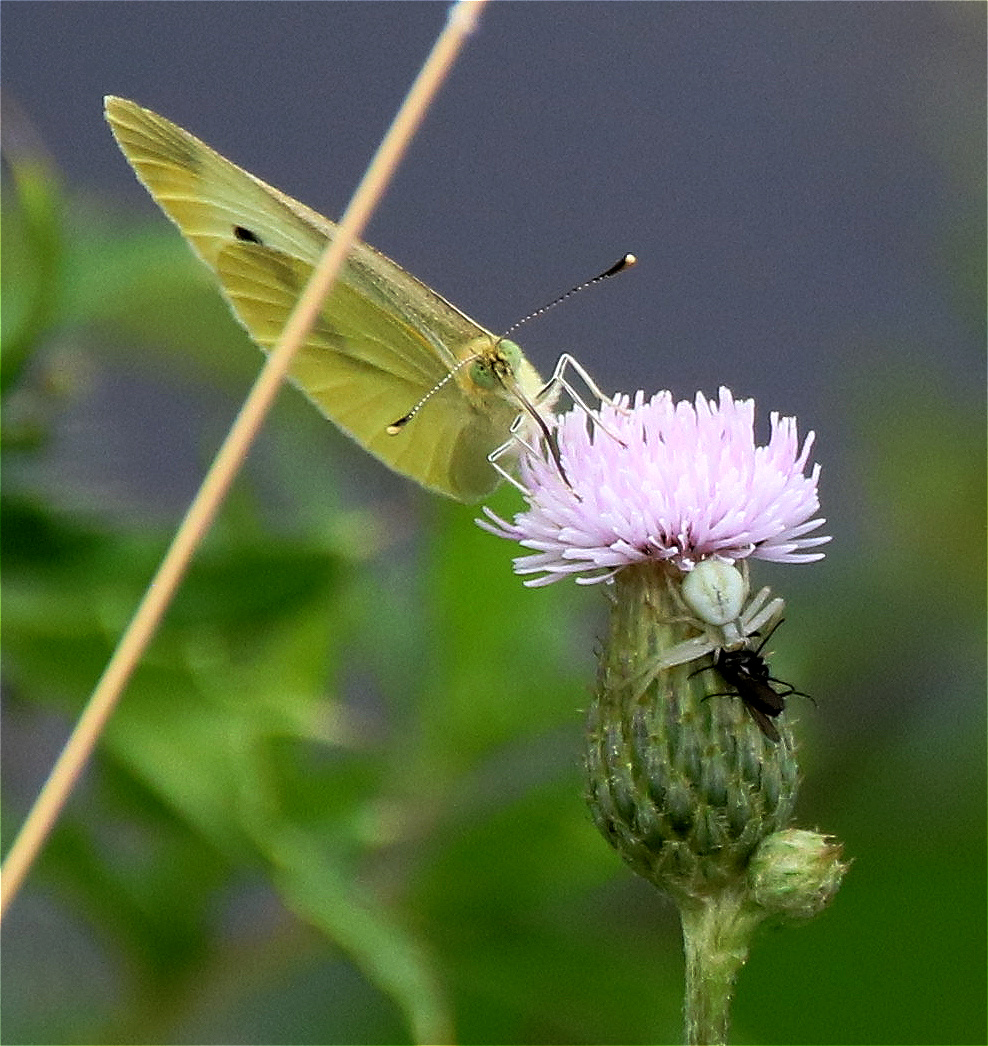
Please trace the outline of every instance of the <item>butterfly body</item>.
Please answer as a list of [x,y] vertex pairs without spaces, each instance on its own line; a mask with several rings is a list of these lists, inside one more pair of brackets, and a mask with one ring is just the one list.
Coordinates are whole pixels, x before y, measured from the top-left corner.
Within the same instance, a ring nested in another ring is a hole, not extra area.
[[[293,364],[291,379],[322,413],[384,463],[430,489],[463,501],[476,501],[494,489],[500,479],[487,457],[508,440],[510,427],[526,403],[539,402],[544,383],[517,345],[492,334],[374,248],[358,241]],[[262,350],[271,351],[336,226],[332,222],[234,164],[174,123],[123,98],[106,98],[106,115],[120,148],[150,194],[216,276],[222,292],[239,321]]]

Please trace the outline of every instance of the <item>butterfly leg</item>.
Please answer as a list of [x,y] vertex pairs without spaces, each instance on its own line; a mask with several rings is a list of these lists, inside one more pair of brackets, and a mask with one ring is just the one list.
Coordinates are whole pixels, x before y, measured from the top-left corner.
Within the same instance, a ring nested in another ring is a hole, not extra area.
[[602,392],[582,365],[571,354],[565,353],[560,356],[552,375],[536,396],[536,403],[554,405],[561,391],[566,392],[575,406],[579,407],[593,422],[623,447],[624,441],[606,426],[600,416],[599,406],[595,408],[590,406],[585,396],[567,376],[567,371],[572,370],[580,379],[592,398],[600,404],[606,403],[615,409],[625,412],[622,407]]
[[613,401],[601,391],[584,367],[570,353],[564,353],[559,357],[551,377],[536,396],[536,401],[540,402],[552,391],[562,389],[568,393],[575,403],[579,404],[586,412],[591,414],[596,413],[587,406],[582,397],[576,390],[566,375],[567,369],[572,369],[578,376],[592,396],[600,402],[613,405]]
[[535,453],[532,449],[521,437],[514,433],[514,429],[521,417],[520,415],[512,427],[513,435],[488,455],[488,460],[491,465],[500,476],[512,485],[524,495],[528,495],[530,491],[522,484],[512,472],[501,464],[501,459],[510,455],[512,460],[517,460],[518,443],[531,453]]
[[[519,414],[510,427],[511,437],[488,455],[488,461],[497,472],[525,495],[531,493],[499,461],[507,456],[517,457],[519,444],[534,458],[542,457],[540,450],[527,441],[523,433],[534,417],[544,445],[547,449],[563,482],[572,490],[564,469],[555,435],[543,418],[531,406],[532,418],[523,413]],[[573,490],[573,496],[582,501],[578,494]]]

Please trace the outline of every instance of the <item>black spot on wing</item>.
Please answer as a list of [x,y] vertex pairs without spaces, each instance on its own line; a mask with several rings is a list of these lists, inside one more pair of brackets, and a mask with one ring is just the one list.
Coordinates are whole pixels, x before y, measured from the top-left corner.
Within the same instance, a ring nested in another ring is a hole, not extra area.
[[245,227],[238,225],[234,227],[234,236],[238,241],[253,243],[262,245],[262,241],[258,235],[251,230]]

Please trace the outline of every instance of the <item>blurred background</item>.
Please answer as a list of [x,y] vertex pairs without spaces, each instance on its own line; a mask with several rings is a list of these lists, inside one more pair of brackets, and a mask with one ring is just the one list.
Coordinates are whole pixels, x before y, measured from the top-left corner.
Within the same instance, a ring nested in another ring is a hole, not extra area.
[[[366,238],[495,332],[632,250],[640,265],[530,324],[521,342],[544,374],[563,350],[576,354],[605,390],[752,395],[764,429],[775,410],[816,431],[828,557],[818,565],[753,569],[789,603],[772,668],[817,701],[791,701],[804,767],[798,824],[835,833],[855,862],[832,907],[808,926],[761,933],[740,978],[732,1031],[736,1043],[980,1043],[985,1037],[985,641],[984,606],[985,6],[973,4],[495,4],[489,8],[377,214]],[[286,391],[87,774],[3,927],[5,1043],[674,1042],[681,1036],[682,954],[675,909],[623,866],[593,828],[582,801],[581,728],[607,608],[600,592],[562,583],[533,593],[511,574],[512,548],[473,526],[478,509],[441,503],[352,447],[293,391]],[[446,16],[435,3],[75,4],[7,0],[3,14],[4,846],[11,842],[260,363],[200,267],[133,177],[102,119],[102,95],[117,93],[165,114],[261,178],[336,218]],[[505,516],[520,509],[520,497],[503,490],[490,503]]]

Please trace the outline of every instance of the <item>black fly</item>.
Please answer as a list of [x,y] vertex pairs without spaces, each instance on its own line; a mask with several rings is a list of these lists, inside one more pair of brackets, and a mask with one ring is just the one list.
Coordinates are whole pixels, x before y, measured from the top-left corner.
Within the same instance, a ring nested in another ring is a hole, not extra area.
[[[810,696],[797,690],[790,684],[770,675],[770,669],[761,652],[777,627],[782,623],[781,618],[766,635],[756,649],[727,650],[722,648],[718,650],[714,664],[691,673],[691,677],[711,669],[716,669],[727,684],[735,690],[706,695],[710,697],[725,696],[739,696],[747,710],[766,737],[773,742],[779,742],[781,736],[772,720],[784,711],[786,698],[793,695]],[[785,688],[777,691],[772,684]]]

